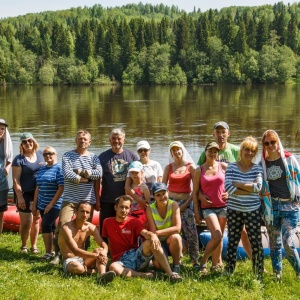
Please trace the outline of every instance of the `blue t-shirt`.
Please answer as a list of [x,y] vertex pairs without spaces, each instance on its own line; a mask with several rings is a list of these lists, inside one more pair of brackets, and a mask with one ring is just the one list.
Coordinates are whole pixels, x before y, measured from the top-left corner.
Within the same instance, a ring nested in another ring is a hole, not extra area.
[[133,161],[138,160],[138,156],[129,150],[125,149],[124,148],[122,153],[116,154],[110,149],[99,155],[99,159],[103,170],[102,183],[102,189],[100,201],[108,203],[114,203],[116,198],[120,196],[125,194],[125,182],[128,170],[129,164]]
[[[41,167],[37,174],[36,183],[39,189],[38,197],[38,201],[37,208],[43,211],[46,207],[52,200],[57,191],[59,186],[64,185],[64,180],[61,165],[57,163],[52,166],[45,166]],[[53,207],[53,208],[60,209],[62,201],[62,195]]]
[[12,163],[12,167],[13,166],[21,167],[22,169],[20,180],[21,188],[22,188],[22,192],[34,192],[36,187],[36,176],[39,169],[45,164],[42,153],[41,151],[37,151],[36,154],[37,158],[36,162],[32,163],[27,160],[26,157],[20,154],[15,157]]

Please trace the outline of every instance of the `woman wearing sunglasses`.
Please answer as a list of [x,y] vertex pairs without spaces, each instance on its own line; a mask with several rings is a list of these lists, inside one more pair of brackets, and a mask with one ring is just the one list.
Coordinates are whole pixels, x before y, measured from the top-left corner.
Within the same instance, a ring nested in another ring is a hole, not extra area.
[[296,231],[299,215],[300,187],[300,167],[295,157],[290,153],[284,150],[278,135],[274,130],[268,130],[263,134],[262,141],[262,155],[263,177],[264,180],[263,185],[262,194],[265,206],[265,220],[269,236],[272,265],[273,270],[276,280],[280,281],[282,274],[282,243],[285,250],[287,258],[295,271],[298,278],[300,278],[300,262],[298,253],[293,241]]
[[36,245],[39,231],[39,217],[32,214],[32,207],[36,185],[36,175],[41,166],[44,165],[44,161],[42,153],[38,149],[39,146],[31,133],[26,132],[20,135],[20,154],[15,157],[12,164],[13,182],[17,208],[19,212],[20,220],[20,225],[19,232],[21,237],[22,245],[20,249],[22,253],[28,253],[28,248],[27,244],[29,236],[31,241],[31,250],[33,254],[38,254],[39,252]]
[[53,147],[47,146],[43,151],[43,155],[46,165],[40,168],[37,174],[36,181],[37,186],[35,191],[32,212],[34,216],[40,213],[42,220],[42,234],[46,252],[42,258],[45,261],[50,261],[52,258],[53,236],[56,226],[55,222],[59,215],[62,201],[62,196],[64,188],[64,179],[61,165],[57,163],[57,155],[56,151]]
[[[150,192],[152,202],[154,201],[152,193],[152,189],[153,185],[157,182],[162,182],[163,171],[161,166],[159,162],[150,159],[150,153],[151,151],[150,144],[146,141],[143,140],[137,143],[137,151],[140,158],[139,160],[143,166],[143,179],[147,186]],[[131,187],[132,183],[129,173],[128,173],[125,186],[126,193],[131,196],[141,205],[145,208],[146,205],[144,199],[137,195]]]

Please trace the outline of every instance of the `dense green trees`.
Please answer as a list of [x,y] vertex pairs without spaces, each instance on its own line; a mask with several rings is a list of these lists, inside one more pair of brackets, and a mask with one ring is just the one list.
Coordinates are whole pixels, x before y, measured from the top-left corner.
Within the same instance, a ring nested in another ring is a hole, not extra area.
[[0,83],[25,84],[105,84],[109,82],[125,84],[175,84],[246,83],[282,83],[300,80],[300,3],[285,5],[280,1],[276,4],[253,7],[232,7],[204,12],[199,10],[189,14],[173,6],[142,4],[130,4],[120,7],[106,9],[99,5],[56,12],[33,14],[0,20]]

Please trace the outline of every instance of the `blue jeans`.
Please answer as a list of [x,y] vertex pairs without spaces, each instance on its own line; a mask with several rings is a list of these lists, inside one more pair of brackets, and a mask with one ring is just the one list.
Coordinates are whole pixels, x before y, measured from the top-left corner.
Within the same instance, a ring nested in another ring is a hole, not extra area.
[[[293,238],[295,234],[298,221],[298,211],[296,210],[288,211],[279,209],[281,210],[273,210],[274,216],[274,220],[272,225],[267,225],[268,235],[269,233],[270,249],[270,254],[272,262],[273,271],[277,273],[282,273],[282,244],[285,250],[287,259],[297,274],[300,274],[300,262],[299,255],[293,241]],[[279,206],[285,206],[283,204]]]

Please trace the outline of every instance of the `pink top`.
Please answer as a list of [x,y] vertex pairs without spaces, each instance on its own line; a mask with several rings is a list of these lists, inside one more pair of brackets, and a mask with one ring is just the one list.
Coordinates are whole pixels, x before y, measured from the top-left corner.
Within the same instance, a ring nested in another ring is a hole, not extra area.
[[224,183],[225,181],[225,174],[222,168],[221,163],[219,163],[218,166],[218,171],[215,175],[209,176],[205,175],[205,172],[202,165],[201,168],[201,174],[200,181],[201,189],[203,194],[207,195],[212,203],[210,206],[203,206],[201,203],[201,207],[202,209],[211,208],[219,208],[224,207],[226,206],[226,202],[222,199],[222,195],[225,191]]
[[190,167],[190,163],[188,163],[186,167],[186,169],[184,173],[180,174],[175,174],[173,171],[172,164],[169,164],[169,168],[168,181],[169,181],[168,190],[175,193],[190,193],[191,191],[191,178]]

